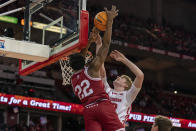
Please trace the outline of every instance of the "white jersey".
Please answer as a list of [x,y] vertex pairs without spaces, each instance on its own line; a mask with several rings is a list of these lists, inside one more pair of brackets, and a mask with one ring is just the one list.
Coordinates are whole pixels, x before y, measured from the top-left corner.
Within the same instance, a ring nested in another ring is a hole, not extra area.
[[106,80],[104,80],[105,87],[106,93],[108,93],[110,99],[112,103],[114,103],[116,107],[116,112],[120,120],[123,124],[125,123],[131,110],[131,105],[135,99],[141,88],[137,88],[132,84],[131,88],[129,90],[125,91],[118,92],[111,88],[110,87]]

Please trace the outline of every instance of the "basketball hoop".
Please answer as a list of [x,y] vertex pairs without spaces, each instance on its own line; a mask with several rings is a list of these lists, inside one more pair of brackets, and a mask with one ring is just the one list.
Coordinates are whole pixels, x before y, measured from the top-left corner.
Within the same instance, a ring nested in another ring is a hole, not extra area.
[[[73,73],[73,69],[70,67],[69,58],[67,55],[66,57],[64,57],[59,60],[61,68],[63,81],[62,84],[63,85],[67,85],[71,84],[71,77]],[[93,58],[93,56],[91,52],[89,50],[85,58],[85,63],[86,63],[90,62]]]

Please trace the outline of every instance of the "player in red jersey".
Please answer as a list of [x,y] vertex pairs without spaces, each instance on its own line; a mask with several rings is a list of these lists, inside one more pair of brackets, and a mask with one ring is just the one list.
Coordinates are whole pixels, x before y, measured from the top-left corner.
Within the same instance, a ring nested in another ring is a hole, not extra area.
[[[70,56],[70,65],[73,69],[75,71],[71,79],[74,93],[78,96],[81,102],[85,108],[84,109],[85,131],[103,131],[101,130],[108,131],[124,131],[124,127],[123,125],[118,118],[118,117],[115,111],[115,107],[113,105],[110,101],[108,95],[105,91],[104,88],[105,88],[100,76],[100,71],[99,71],[106,58],[110,46],[112,30],[113,19],[118,15],[118,11],[115,6],[112,6],[112,8],[109,12],[106,8],[105,10],[107,14],[107,25],[106,30],[104,34],[103,40],[103,44],[99,51],[98,52],[94,60],[85,67],[84,68],[85,62],[85,58],[84,60],[85,53],[83,51],[79,54],[74,54]],[[87,49],[89,46],[88,44]]]

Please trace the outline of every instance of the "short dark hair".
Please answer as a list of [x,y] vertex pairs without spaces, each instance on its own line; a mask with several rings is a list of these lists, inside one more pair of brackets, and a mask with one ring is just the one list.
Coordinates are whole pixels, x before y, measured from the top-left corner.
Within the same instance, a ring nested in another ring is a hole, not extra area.
[[155,126],[158,126],[158,130],[161,131],[171,131],[172,126],[172,122],[169,118],[159,115],[155,117]]
[[73,70],[77,71],[83,68],[84,68],[85,62],[85,58],[79,53],[75,53],[77,54],[73,54],[69,56],[69,60],[70,66],[71,66]]

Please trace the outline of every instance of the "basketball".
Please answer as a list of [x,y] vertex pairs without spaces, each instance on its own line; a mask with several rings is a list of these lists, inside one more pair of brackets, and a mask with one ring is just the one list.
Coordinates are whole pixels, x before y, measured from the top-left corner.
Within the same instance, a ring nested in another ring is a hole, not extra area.
[[103,12],[100,12],[96,15],[94,19],[94,23],[95,27],[101,31],[105,31],[106,29],[107,19],[107,15],[105,11],[101,11]]

